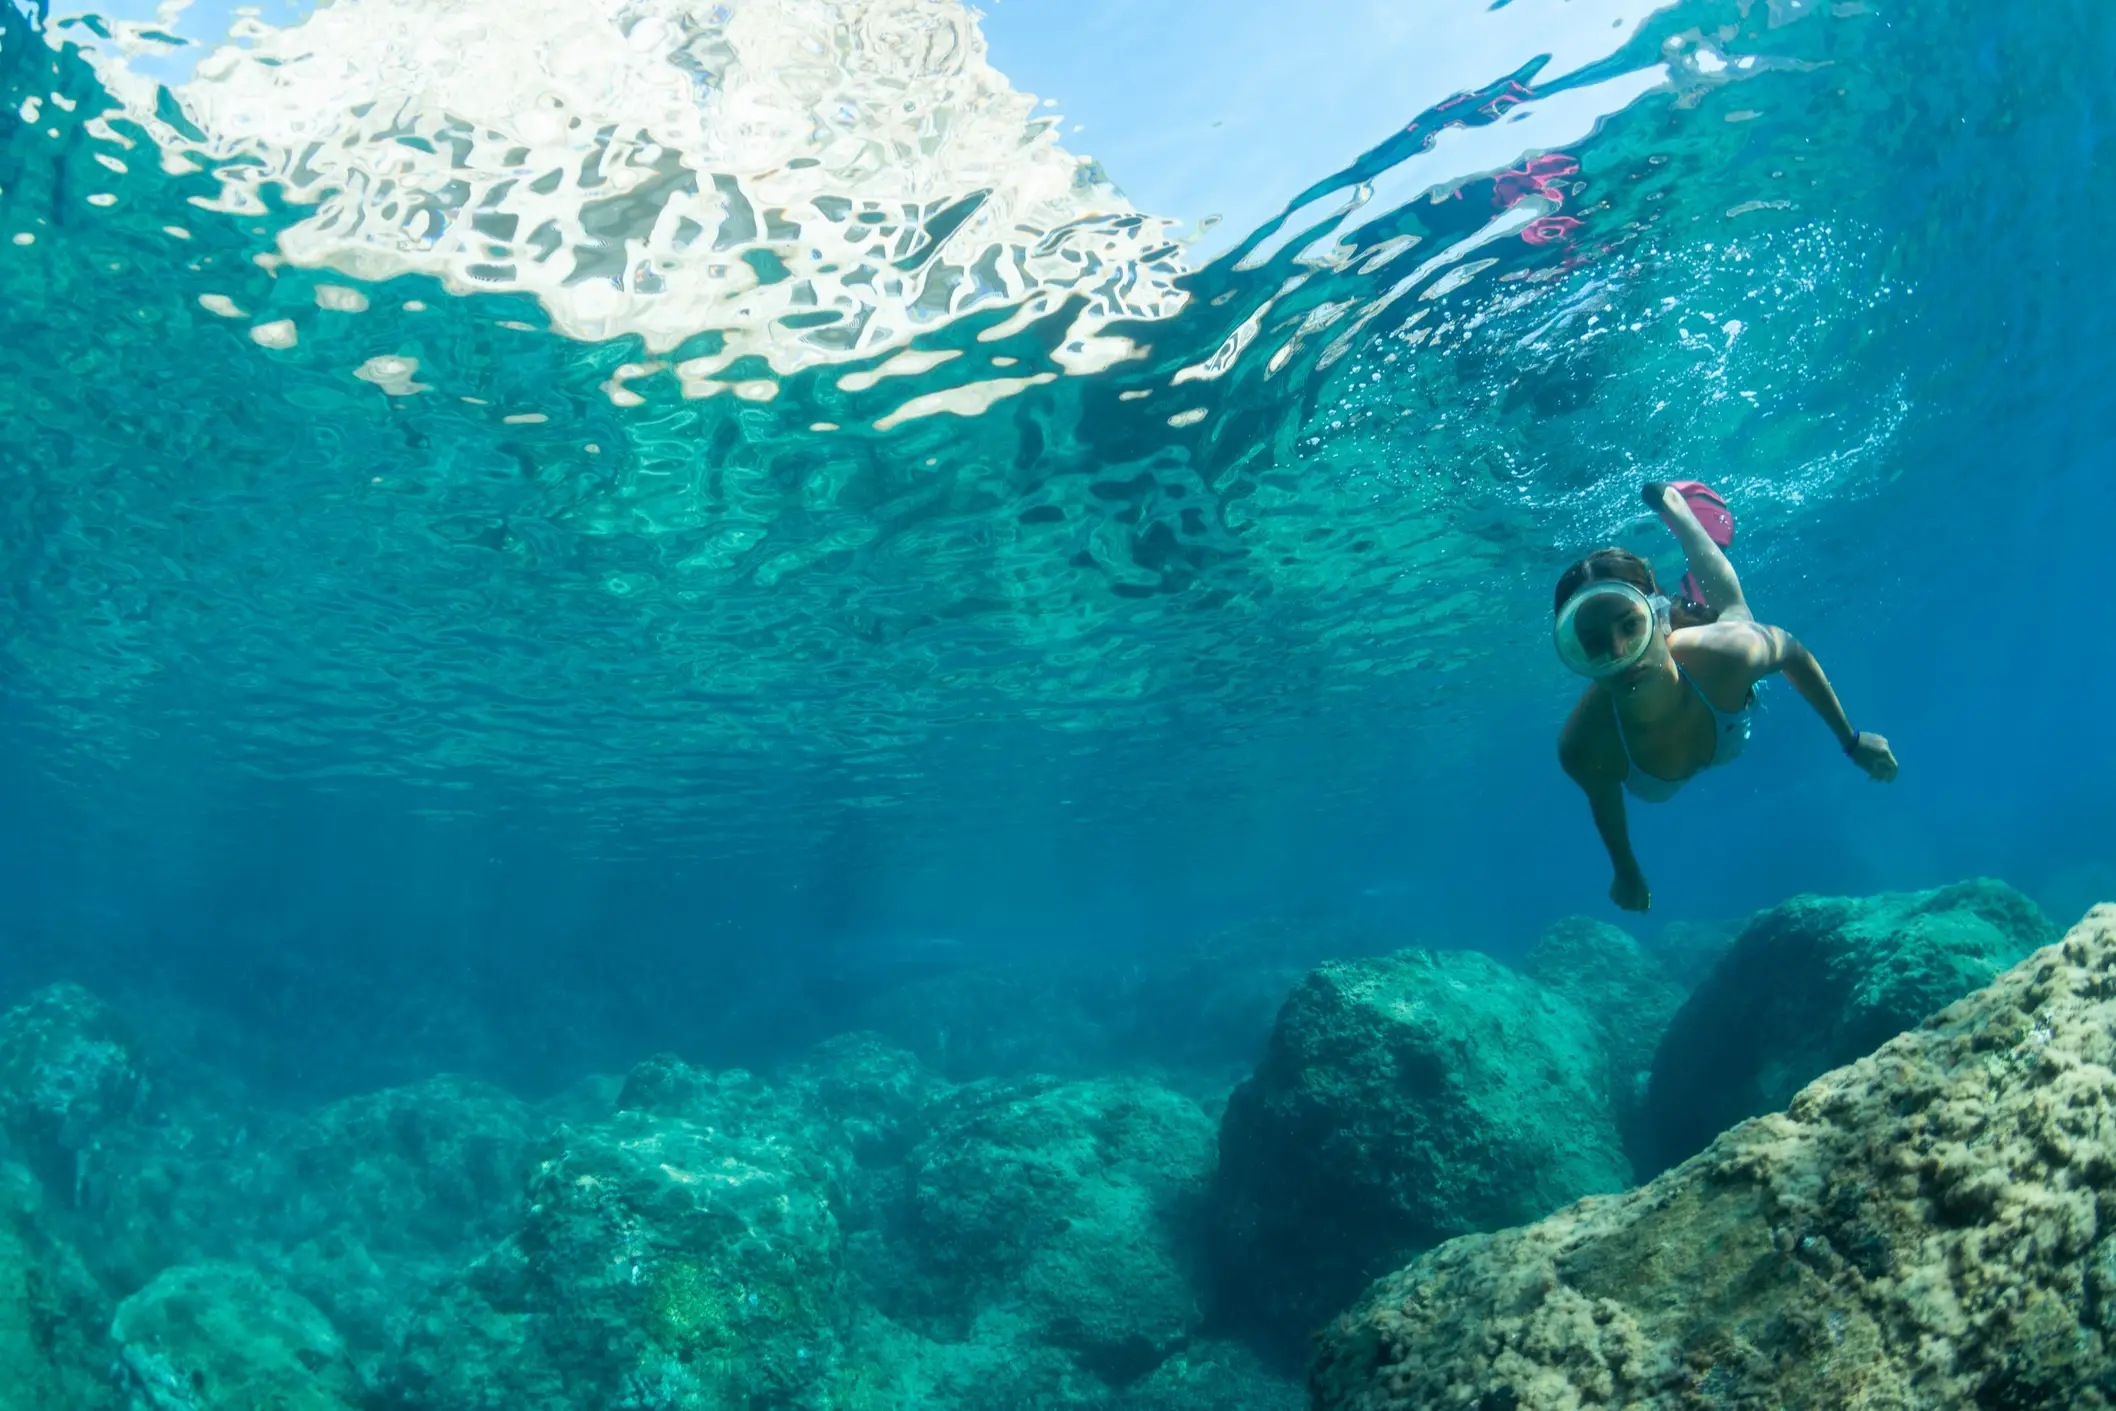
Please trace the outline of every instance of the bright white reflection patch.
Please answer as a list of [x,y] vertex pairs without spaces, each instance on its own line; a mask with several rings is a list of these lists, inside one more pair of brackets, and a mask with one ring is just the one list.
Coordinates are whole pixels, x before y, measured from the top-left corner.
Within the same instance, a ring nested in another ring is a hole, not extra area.
[[702,331],[723,332],[725,349],[686,366],[689,377],[709,378],[745,355],[761,355],[776,372],[885,351],[938,322],[984,306],[1059,306],[1067,295],[1086,296],[1073,342],[1112,317],[1166,317],[1182,303],[1172,281],[1183,269],[1164,222],[1134,210],[1090,163],[1059,146],[1054,121],[991,67],[974,16],[957,0],[343,0],[281,30],[250,20],[173,92],[203,143],[156,116],[154,84],[114,59],[103,64],[105,80],[172,159],[247,160],[218,167],[223,208],[261,213],[258,187],[272,182],[311,211],[279,237],[291,262],[370,280],[426,273],[455,291],[526,291],[542,302],[556,331],[587,340],[635,333],[659,353]]

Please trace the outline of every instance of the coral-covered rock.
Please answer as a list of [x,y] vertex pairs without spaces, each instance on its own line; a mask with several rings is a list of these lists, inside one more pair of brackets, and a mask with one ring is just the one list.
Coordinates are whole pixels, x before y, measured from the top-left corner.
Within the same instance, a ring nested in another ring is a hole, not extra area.
[[1387,957],[1321,966],[1287,1000],[1258,1071],[1233,1094],[1221,1127],[1216,1192],[1216,1300],[1224,1315],[1289,1350],[1351,1301],[1369,1280],[1451,1236],[1532,1220],[1584,1194],[1622,1189],[1631,1181],[1605,1090],[1606,1059],[1600,1032],[1571,1002],[1490,958],[1471,952],[1404,951]]
[[0,1405],[25,1411],[103,1411],[116,1405],[108,1371],[114,1355],[102,1336],[109,1323],[109,1309],[99,1288],[72,1250],[57,1237],[46,1218],[46,1197],[38,1182],[20,1165],[0,1163]]
[[46,988],[0,1018],[0,1129],[53,1190],[66,1194],[84,1174],[87,1156],[112,1129],[134,1118],[145,1096],[146,1082],[132,1039],[109,1007],[81,987],[63,983]]
[[1652,1174],[1702,1149],[1719,1132],[1746,1117],[1783,1107],[1795,1091],[1826,1070],[1851,1061],[1981,985],[2034,949],[2055,939],[2057,931],[2028,898],[2001,883],[1979,880],[1926,892],[1861,898],[1802,897],[1757,915],[1676,1015],[1661,1042],[1638,1127],[1640,1174]]
[[802,1140],[797,1112],[785,1111],[777,1132],[752,1136],[632,1109],[594,1127],[563,1131],[529,1180],[522,1227],[423,1312],[411,1332],[397,1382],[406,1399],[437,1411],[520,1411],[577,1406],[649,1406],[671,1411],[820,1407],[835,1371],[842,1306],[839,1232],[832,1203],[835,1160]]
[[119,1307],[110,1330],[131,1380],[134,1404],[156,1411],[201,1411],[205,1408],[269,1408],[273,1411],[351,1411],[360,1404],[361,1390],[339,1337],[321,1311],[263,1272],[238,1264],[216,1263],[168,1269]]
[[1593,1022],[1602,1037],[1606,1055],[1605,1082],[1610,1107],[1628,1147],[1634,1143],[1634,1131],[1647,1088],[1655,1052],[1674,1014],[1683,1002],[1684,992],[1627,932],[1606,923],[1577,915],[1552,924],[1528,955],[1522,968],[1529,976],[1569,1000]]
[[1151,1370],[1198,1327],[1199,1303],[1190,1254],[1196,1207],[1211,1164],[1211,1123],[1193,1102],[1141,1079],[980,1087],[961,1093],[906,1163],[893,1262],[872,1290],[887,1310],[939,1335],[992,1337],[1000,1327],[1026,1343],[1065,1350],[1082,1369],[1108,1384],[1123,1386]]
[[1748,1120],[1648,1186],[1621,1196],[1584,1201],[1528,1228],[1455,1240],[1381,1281],[1324,1336],[1311,1381],[1319,1411],[1510,1407],[1518,1411],[1691,1411],[1695,1408],[2008,1408],[2012,1411],[2084,1411],[2116,1405],[2116,1243],[2107,1214],[2116,1204],[2116,907],[2101,906],[2069,934],[1915,1030],[1802,1089],[1785,1112]]

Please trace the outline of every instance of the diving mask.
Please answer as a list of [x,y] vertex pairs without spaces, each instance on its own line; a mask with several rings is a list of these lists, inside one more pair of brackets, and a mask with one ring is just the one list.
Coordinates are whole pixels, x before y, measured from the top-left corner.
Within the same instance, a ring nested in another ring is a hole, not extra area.
[[1656,630],[1666,631],[1670,627],[1671,600],[1657,593],[1650,596],[1631,584],[1614,578],[1590,582],[1568,600],[1558,616],[1553,636],[1559,656],[1573,672],[1595,679],[1604,679],[1623,672],[1638,663],[1650,650]]

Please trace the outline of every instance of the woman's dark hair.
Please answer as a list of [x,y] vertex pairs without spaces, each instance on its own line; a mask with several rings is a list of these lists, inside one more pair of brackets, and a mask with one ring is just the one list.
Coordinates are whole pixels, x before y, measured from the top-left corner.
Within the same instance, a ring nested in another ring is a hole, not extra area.
[[[1554,612],[1562,612],[1567,602],[1586,585],[1596,581],[1614,579],[1628,583],[1650,596],[1661,592],[1651,564],[1631,551],[1616,546],[1597,550],[1573,564],[1560,579],[1556,591]],[[1717,619],[1718,613],[1702,604],[1685,598],[1671,605],[1671,625],[1678,628],[1706,624]]]
[[1557,587],[1554,612],[1562,612],[1567,602],[1589,582],[1614,579],[1627,582],[1649,596],[1660,592],[1651,564],[1631,551],[1615,547],[1599,549],[1573,564],[1560,579]]

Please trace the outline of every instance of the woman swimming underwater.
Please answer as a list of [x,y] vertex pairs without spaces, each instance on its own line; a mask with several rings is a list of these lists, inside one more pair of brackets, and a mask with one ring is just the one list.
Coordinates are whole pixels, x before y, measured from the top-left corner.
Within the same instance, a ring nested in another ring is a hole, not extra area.
[[1629,841],[1624,792],[1651,803],[1669,800],[1693,776],[1737,758],[1748,739],[1756,683],[1781,672],[1833,732],[1845,754],[1877,781],[1893,780],[1898,764],[1883,736],[1855,730],[1817,661],[1789,632],[1756,622],[1721,545],[1731,542],[1732,522],[1717,494],[1694,482],[1645,485],[1644,498],[1677,535],[1690,566],[1680,605],[1661,595],[1650,563],[1621,548],[1599,549],[1568,569],[1557,586],[1555,644],[1567,665],[1590,681],[1560,733],[1561,766],[1587,795],[1595,823],[1616,871],[1609,895],[1621,909],[1644,912],[1650,905],[1650,890]]

